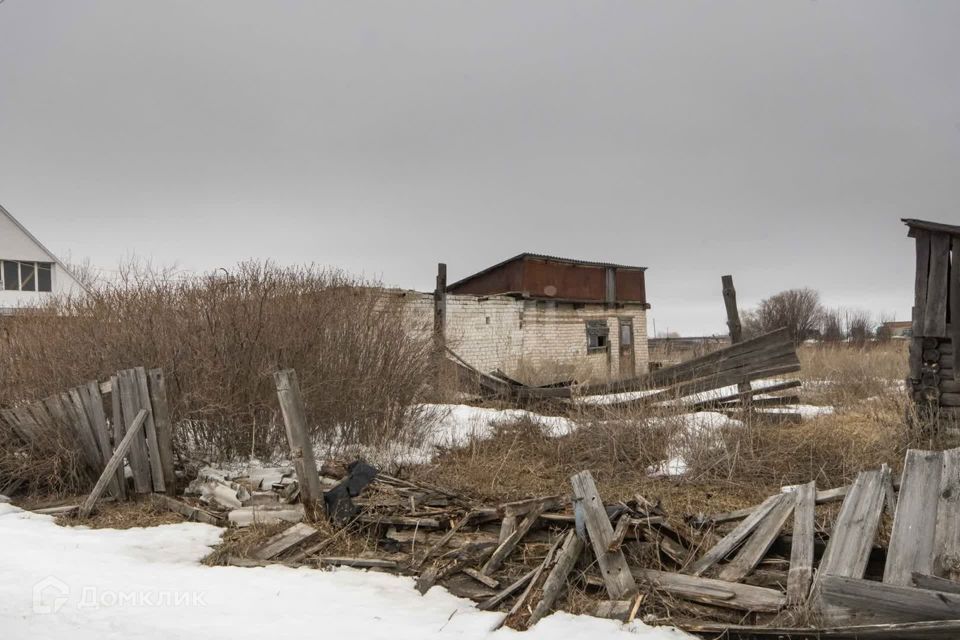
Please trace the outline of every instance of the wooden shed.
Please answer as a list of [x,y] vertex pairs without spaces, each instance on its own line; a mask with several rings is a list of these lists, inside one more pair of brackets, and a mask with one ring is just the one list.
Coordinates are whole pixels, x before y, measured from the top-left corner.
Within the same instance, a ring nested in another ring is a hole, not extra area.
[[960,370],[954,364],[956,347],[960,342],[960,268],[952,268],[952,262],[960,257],[960,226],[913,219],[903,219],[909,229],[908,235],[916,240],[915,298],[912,319],[912,335],[909,359],[909,383],[912,388],[914,400],[926,406],[938,407],[955,412],[960,411]]

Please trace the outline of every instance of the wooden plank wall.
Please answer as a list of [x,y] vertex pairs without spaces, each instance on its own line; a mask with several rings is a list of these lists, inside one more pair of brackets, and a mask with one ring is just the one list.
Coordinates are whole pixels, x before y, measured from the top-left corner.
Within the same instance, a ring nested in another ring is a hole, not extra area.
[[911,227],[910,234],[916,241],[915,295],[912,320],[913,332],[909,355],[909,382],[912,389],[914,401],[927,407],[960,407],[960,382],[954,362],[955,346],[960,338],[960,268],[952,268],[952,260],[960,254],[960,237],[946,231]]

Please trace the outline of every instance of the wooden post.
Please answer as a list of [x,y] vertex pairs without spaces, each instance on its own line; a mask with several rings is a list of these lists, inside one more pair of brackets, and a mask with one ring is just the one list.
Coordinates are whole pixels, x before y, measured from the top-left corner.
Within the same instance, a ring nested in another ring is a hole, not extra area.
[[[732,275],[723,275],[721,279],[722,283],[722,290],[727,316],[727,322],[732,344],[737,344],[743,340],[742,329],[742,325],[740,320],[736,297],[736,291],[733,282]],[[750,381],[746,381],[738,384],[738,392],[747,394],[742,401],[745,410],[750,410],[752,397],[749,393],[751,389]]]
[[89,515],[107,486],[115,476],[116,471],[120,466],[125,455],[130,449],[134,439],[138,437],[148,415],[146,409],[140,409],[135,418],[127,429],[124,438],[117,446],[111,458],[104,469],[94,488],[83,504],[79,511],[79,517],[83,518]]
[[276,372],[274,376],[292,459],[296,471],[306,518],[311,521],[316,521],[317,511],[322,508],[322,489],[307,425],[304,406],[295,370],[288,369]]
[[441,350],[445,345],[446,321],[446,298],[447,276],[447,265],[444,263],[438,263],[438,269],[436,279],[436,287],[434,293],[434,331],[438,346]]

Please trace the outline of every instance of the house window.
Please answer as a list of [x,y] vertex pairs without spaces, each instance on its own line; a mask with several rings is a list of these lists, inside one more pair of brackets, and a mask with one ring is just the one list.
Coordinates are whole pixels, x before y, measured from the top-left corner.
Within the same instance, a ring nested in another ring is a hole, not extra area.
[[2,279],[2,289],[9,291],[29,291],[52,292],[52,263],[24,261],[3,260],[0,275]]
[[605,320],[587,320],[586,325],[587,349],[588,353],[606,352],[608,350],[609,338],[609,328]]

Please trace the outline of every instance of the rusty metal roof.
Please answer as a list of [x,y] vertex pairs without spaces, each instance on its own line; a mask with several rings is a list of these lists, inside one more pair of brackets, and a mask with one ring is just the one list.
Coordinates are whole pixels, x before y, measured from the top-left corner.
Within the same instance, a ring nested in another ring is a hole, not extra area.
[[635,270],[641,271],[645,271],[648,267],[635,266],[606,262],[601,262],[582,260],[550,255],[527,252],[523,252],[463,278],[447,286],[447,290],[451,290],[456,287],[475,278],[488,273],[515,261],[528,259],[548,261],[579,266]]

